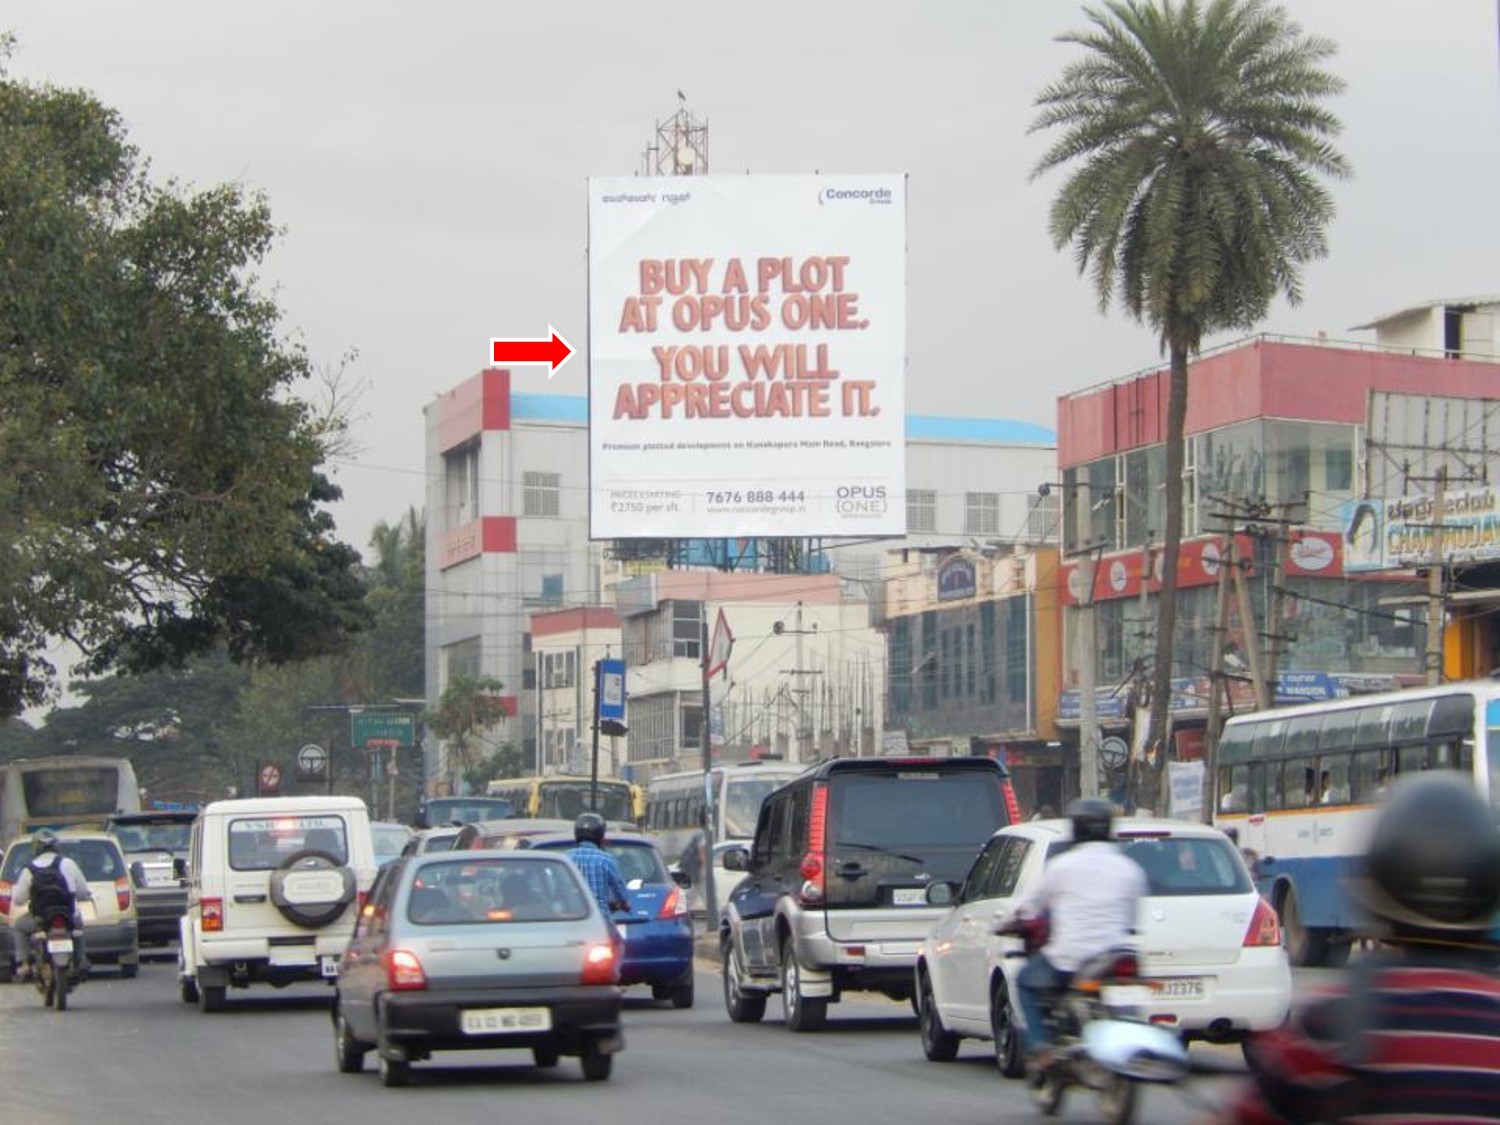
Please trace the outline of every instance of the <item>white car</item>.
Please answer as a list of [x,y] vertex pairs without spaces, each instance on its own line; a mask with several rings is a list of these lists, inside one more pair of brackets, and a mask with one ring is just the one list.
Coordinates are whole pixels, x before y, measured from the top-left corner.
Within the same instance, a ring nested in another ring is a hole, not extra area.
[[[1275,912],[1257,892],[1237,847],[1219,830],[1206,825],[1161,819],[1120,818],[1114,827],[1117,844],[1146,871],[1152,893],[1142,906],[1136,940],[1143,981],[1151,991],[1141,1015],[1180,1034],[1185,1041],[1242,1042],[1251,1032],[1277,1027],[1287,1018],[1291,1001],[1291,973]],[[915,969],[918,1013],[924,1053],[935,1062],[954,1058],[962,1037],[993,1041],[998,1065],[1007,1077],[1019,1077],[1025,1070],[1019,1043],[1016,978],[1025,962],[1019,937],[993,934],[995,917],[1006,917],[1040,878],[1045,861],[1071,845],[1071,826],[1065,818],[1006,826],[991,836],[962,884],[934,884],[928,891],[929,902],[954,904],[924,941]]]

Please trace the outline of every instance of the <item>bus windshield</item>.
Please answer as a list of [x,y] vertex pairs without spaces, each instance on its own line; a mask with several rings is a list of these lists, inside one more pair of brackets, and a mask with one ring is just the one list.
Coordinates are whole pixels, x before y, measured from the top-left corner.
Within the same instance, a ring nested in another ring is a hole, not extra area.
[[[536,815],[545,818],[575,819],[580,813],[591,809],[590,793],[592,784],[587,781],[559,781],[545,778],[541,784],[540,806]],[[607,820],[626,821],[635,819],[629,786],[618,782],[601,781],[597,787],[598,800],[593,810]]]
[[46,768],[28,769],[23,772],[21,782],[28,814],[32,818],[54,818],[108,814],[118,809],[119,770],[107,767],[85,768]]
[[722,828],[721,839],[748,839],[753,838],[761,806],[766,796],[786,782],[787,778],[756,777],[752,778],[735,777],[726,782],[722,807]]

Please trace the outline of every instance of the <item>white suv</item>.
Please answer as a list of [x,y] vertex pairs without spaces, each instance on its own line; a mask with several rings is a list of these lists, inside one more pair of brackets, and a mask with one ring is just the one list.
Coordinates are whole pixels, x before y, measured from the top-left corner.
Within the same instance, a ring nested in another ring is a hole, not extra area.
[[346,947],[377,868],[367,808],[359,798],[319,796],[230,800],[213,803],[204,808],[194,826],[188,861],[188,909],[181,922],[179,976],[182,999],[212,1013],[223,1009],[228,987],[243,988],[258,982],[280,987],[302,980],[336,980],[338,959]]

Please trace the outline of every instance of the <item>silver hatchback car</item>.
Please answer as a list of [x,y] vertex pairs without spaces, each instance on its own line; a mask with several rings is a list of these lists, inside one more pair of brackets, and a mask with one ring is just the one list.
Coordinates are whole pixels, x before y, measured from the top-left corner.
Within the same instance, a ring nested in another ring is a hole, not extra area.
[[412,1064],[440,1050],[514,1048],[530,1049],[536,1066],[554,1066],[561,1055],[578,1056],[586,1079],[603,1080],[610,1076],[613,1054],[624,1047],[620,1029],[619,942],[573,864],[557,853],[482,850],[403,856],[381,870],[339,967],[333,1022],[337,1067],[346,1074],[361,1071],[365,1054],[375,1049],[384,1085],[406,1085]]

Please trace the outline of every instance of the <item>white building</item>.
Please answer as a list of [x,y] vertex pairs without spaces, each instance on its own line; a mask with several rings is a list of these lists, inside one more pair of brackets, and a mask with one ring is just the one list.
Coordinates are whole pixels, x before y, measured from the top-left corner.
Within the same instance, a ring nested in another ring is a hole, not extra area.
[[[509,371],[489,367],[425,407],[427,486],[427,575],[426,696],[432,706],[455,675],[498,678],[512,719],[500,735],[523,747],[527,762],[535,762],[538,716],[531,619],[536,612],[611,603],[616,584],[666,565],[660,560],[616,561],[613,543],[589,540],[587,399],[580,396],[511,393]],[[1043,542],[1054,535],[1056,493],[1042,499],[1036,488],[1056,478],[1055,438],[1046,427],[1002,420],[911,417],[907,419],[908,538],[803,543],[802,574],[775,575],[804,588],[804,629],[816,604],[819,628],[831,634],[854,628],[845,615],[863,613],[858,628],[870,627],[866,602],[878,603],[892,550]],[[799,599],[779,591],[772,596],[700,599],[714,612],[719,604],[765,605],[766,621],[784,619]],[[695,542],[675,566],[732,553],[734,541]],[[845,597],[827,601],[817,573],[833,572],[845,579]],[[751,615],[745,637],[762,628],[761,611],[738,610],[736,616]],[[432,754],[427,764],[429,780],[441,774],[441,755]],[[628,688],[650,698],[653,686],[638,677]],[[856,689],[848,686],[820,689],[848,699]],[[804,670],[803,694],[815,677]],[[770,569],[762,556],[751,569]],[[883,681],[872,694],[884,699]]]

